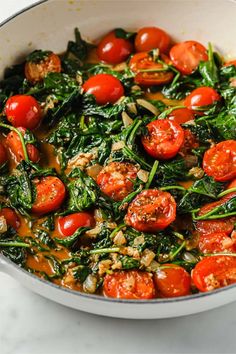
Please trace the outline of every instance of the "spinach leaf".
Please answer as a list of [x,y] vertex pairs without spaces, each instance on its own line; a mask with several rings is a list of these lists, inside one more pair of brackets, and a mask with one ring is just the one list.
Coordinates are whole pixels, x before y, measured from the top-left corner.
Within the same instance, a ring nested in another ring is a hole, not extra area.
[[122,256],[118,259],[121,261],[122,265],[122,269],[128,270],[131,269],[135,269],[139,268],[140,264],[140,261],[129,256]]
[[55,241],[60,244],[70,249],[73,249],[76,244],[78,240],[89,228],[85,227],[79,227],[74,234],[66,238],[61,239],[59,238],[55,238]]
[[219,81],[219,69],[216,64],[212,47],[211,43],[209,43],[208,50],[208,61],[201,61],[199,65],[198,69],[203,78],[203,85],[208,86],[214,87]]
[[49,55],[53,53],[50,51],[36,50],[30,53],[30,54],[26,56],[26,62],[39,63],[42,61],[43,61],[48,58]]
[[74,279],[78,280],[81,283],[83,283],[87,277],[91,272],[90,268],[88,266],[84,265],[78,265],[72,269],[72,272]]

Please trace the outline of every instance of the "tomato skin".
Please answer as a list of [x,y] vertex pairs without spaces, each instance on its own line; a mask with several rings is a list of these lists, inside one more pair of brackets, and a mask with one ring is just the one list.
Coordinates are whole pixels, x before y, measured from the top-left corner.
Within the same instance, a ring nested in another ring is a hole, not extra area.
[[[24,154],[22,145],[19,136],[15,131],[12,131],[7,135],[6,140],[6,144],[9,148],[15,159],[17,163],[21,162],[24,158]],[[39,161],[40,159],[40,154],[38,149],[32,144],[26,144],[27,153],[30,160],[35,163]],[[22,127],[17,128],[23,136],[25,135],[26,129]]]
[[156,232],[164,229],[171,223],[175,220],[176,216],[176,203],[174,199],[170,193],[158,190],[145,190],[138,194],[135,198],[129,205],[125,219],[125,223],[130,226],[139,231],[144,232]]
[[160,296],[165,298],[169,297],[173,297],[184,296],[190,294],[191,284],[191,278],[187,271],[182,267],[172,264],[165,264],[159,268],[154,276],[154,282],[157,288],[157,291]]
[[148,154],[157,159],[165,160],[174,157],[178,152],[184,141],[184,131],[179,124],[172,121],[168,119],[162,119],[156,120],[151,122],[146,126],[148,130],[148,135],[144,135],[142,138],[142,143],[144,148]]
[[36,189],[36,198],[32,207],[31,211],[38,215],[43,215],[56,210],[60,207],[64,200],[66,195],[66,190],[64,185],[62,181],[57,177],[52,176],[48,176],[42,178],[38,180],[33,181]]
[[31,62],[26,62],[25,67],[25,76],[27,80],[33,84],[34,84],[44,79],[44,78],[48,73],[53,72],[61,72],[61,61],[59,57],[59,56],[54,53],[50,53],[45,59],[37,63]]
[[129,163],[123,162],[111,162],[101,170],[97,177],[97,183],[104,194],[105,194],[111,198],[116,201],[120,201],[124,199],[128,194],[132,192],[134,183],[131,181],[136,179],[138,170],[134,165]]
[[228,185],[227,189],[236,188],[236,179],[235,179]]
[[213,253],[225,251],[230,252],[234,252],[235,250],[234,243],[232,239],[226,234],[228,233],[220,232],[219,233],[205,234],[200,235],[198,245],[199,250],[203,253]]
[[[143,52],[133,55],[129,63],[129,65],[133,72],[137,73],[134,80],[136,84],[146,87],[156,85],[163,85],[168,83],[172,80],[174,76],[173,72],[169,71],[157,71],[163,69],[163,64],[154,62],[148,52]],[[142,72],[142,70],[158,70],[155,72]],[[163,61],[167,61],[166,57]]]
[[166,53],[170,45],[170,36],[163,30],[157,27],[144,27],[139,30],[135,38],[135,48],[137,52],[149,51],[157,48],[162,52]]
[[200,291],[204,292],[211,291],[215,289],[220,288],[232,284],[236,282],[236,258],[232,256],[213,256],[209,257],[206,257],[199,262],[195,267],[192,272],[192,279],[195,285]]
[[98,74],[91,77],[83,84],[83,88],[86,93],[94,95],[96,100],[97,104],[102,105],[104,105],[108,103],[114,103],[120,98],[124,95],[124,90],[123,86],[119,80],[113,76],[109,74]]
[[197,68],[201,60],[202,61],[207,61],[208,59],[207,49],[201,44],[199,42],[193,41],[187,41],[179,43],[178,43],[171,48],[170,51],[170,57],[174,66],[184,75],[189,75],[194,72]]
[[232,60],[223,64],[225,65],[223,66],[229,66],[233,65],[236,66],[236,60]]
[[213,177],[217,181],[222,181],[220,182],[229,181],[236,178],[236,140],[227,140],[221,142],[217,144],[213,147],[209,149],[204,153],[203,162],[203,168],[206,174]]
[[187,108],[179,108],[174,110],[166,117],[169,119],[174,121],[179,124],[183,124],[190,121],[194,120],[194,115],[192,111]]
[[1,166],[7,162],[8,160],[8,158],[6,150],[3,144],[1,142],[0,145],[0,166]]
[[118,64],[126,60],[133,50],[133,46],[131,42],[127,39],[124,39],[116,37],[115,32],[116,31],[111,31],[113,32],[108,33],[100,42],[97,48],[97,54],[100,60],[110,64]]
[[34,97],[27,95],[16,95],[10,97],[7,101],[5,107],[5,113],[8,121],[15,127],[23,127],[31,130],[36,128],[39,124],[42,118],[40,105]]
[[3,216],[5,218],[7,225],[8,225],[17,230],[20,226],[21,223],[19,218],[15,211],[13,209],[6,207],[5,207],[0,210],[0,216]]
[[58,225],[58,229],[61,235],[65,236],[69,236],[73,235],[76,230],[81,227],[91,227],[95,225],[95,221],[93,216],[90,213],[86,212],[77,212],[79,213],[74,213],[63,217],[59,217],[57,221]]
[[112,274],[107,274],[104,279],[103,290],[104,295],[108,297],[124,299],[152,299],[155,295],[155,290],[153,281],[151,273],[132,270],[134,271],[122,271],[116,272]]
[[203,108],[213,104],[221,99],[220,96],[213,88],[209,87],[199,87],[191,92],[185,99],[184,101],[184,105],[190,110],[194,111],[195,113],[201,115],[205,113],[201,111],[198,111],[199,108]]

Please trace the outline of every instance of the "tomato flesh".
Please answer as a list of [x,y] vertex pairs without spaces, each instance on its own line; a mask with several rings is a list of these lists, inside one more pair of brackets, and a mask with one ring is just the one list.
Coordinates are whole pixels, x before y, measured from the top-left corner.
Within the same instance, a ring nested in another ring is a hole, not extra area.
[[211,105],[220,100],[220,96],[213,88],[209,87],[199,87],[191,92],[185,99],[184,101],[184,105],[190,110],[191,110],[200,115],[204,114],[204,107],[207,108]]
[[1,166],[7,162],[8,160],[8,158],[6,150],[3,144],[1,142],[0,145],[0,166]]
[[225,251],[229,252],[233,252],[236,250],[234,244],[233,240],[229,237],[227,233],[222,232],[218,232],[220,233],[204,234],[200,235],[199,240],[198,246],[199,250],[203,253],[213,253]]
[[212,257],[207,257],[200,261],[195,267],[192,272],[192,279],[195,285],[200,291],[204,292],[211,291],[215,289],[220,288],[232,284],[236,282],[236,258],[232,256],[210,256]]
[[157,288],[157,292],[162,297],[173,297],[184,296],[190,294],[191,282],[191,278],[187,271],[183,268],[177,265],[171,264],[165,264],[159,268],[154,276],[154,282]]
[[58,229],[61,235],[65,236],[69,236],[73,235],[78,228],[83,227],[90,227],[94,226],[95,222],[94,218],[90,213],[86,212],[77,212],[79,213],[74,213],[63,217],[59,217],[58,220]]
[[183,124],[190,121],[194,120],[194,115],[192,111],[187,108],[176,108],[178,109],[174,109],[167,117],[169,119],[174,121],[179,124]]
[[52,176],[48,176],[42,178],[38,180],[33,181],[36,189],[36,198],[32,207],[32,212],[38,215],[43,215],[56,210],[60,207],[64,200],[65,199],[66,191],[65,187],[62,181],[57,177]]
[[135,198],[129,205],[127,213],[125,219],[126,224],[141,232],[156,232],[164,229],[175,220],[176,216],[176,203],[174,199],[170,193],[158,190],[145,190],[138,194]]
[[163,30],[157,27],[144,27],[139,30],[135,38],[135,48],[137,52],[149,51],[157,48],[162,52],[166,53],[170,45],[170,36]]
[[189,75],[193,73],[197,68],[201,60],[202,61],[206,61],[208,60],[208,56],[206,48],[201,44],[199,42],[193,41],[186,41],[184,42],[178,43],[171,48],[170,53],[170,57],[172,61],[174,66],[183,74],[185,75]]
[[205,152],[203,159],[203,168],[206,174],[213,177],[217,181],[221,181],[221,182],[233,180],[236,176],[236,140],[227,140],[219,143]]
[[10,208],[6,207],[5,207],[0,210],[0,217],[3,216],[5,218],[7,225],[11,226],[12,228],[17,229],[20,227],[20,220],[18,216],[14,210]]
[[113,76],[109,74],[98,74],[96,75],[91,77],[83,84],[83,88],[86,93],[89,94],[94,95],[94,96],[98,105],[104,105],[108,103],[114,103],[120,98],[124,95],[124,89],[121,83],[118,79]]
[[58,55],[54,54],[55,53],[50,53],[46,58],[37,63],[29,61],[30,62],[26,62],[25,67],[25,76],[27,80],[33,84],[43,80],[48,73],[53,72],[61,72],[61,61]]
[[154,297],[155,293],[155,289],[152,277],[150,273],[138,271],[122,271],[116,272],[112,274],[107,274],[104,279],[103,290],[104,295],[108,297],[124,299],[150,299]]
[[148,154],[157,159],[165,160],[174,157],[178,152],[184,141],[184,132],[180,125],[168,119],[158,120],[150,122],[147,126],[148,134],[142,137],[142,143],[144,148]]

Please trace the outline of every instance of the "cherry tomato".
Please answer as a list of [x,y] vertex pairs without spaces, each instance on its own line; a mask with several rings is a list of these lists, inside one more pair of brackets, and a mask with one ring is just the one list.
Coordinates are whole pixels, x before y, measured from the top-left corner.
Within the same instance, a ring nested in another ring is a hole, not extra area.
[[228,185],[227,189],[236,188],[236,179],[235,179]]
[[195,41],[187,41],[179,43],[178,43],[171,48],[170,53],[170,57],[172,61],[174,66],[183,74],[185,75],[189,75],[194,72],[197,68],[201,60],[202,61],[206,61],[208,60],[208,56],[206,48],[201,44]]
[[130,204],[126,215],[125,220],[126,224],[141,232],[156,232],[164,229],[171,223],[175,220],[176,216],[176,203],[174,199],[170,193],[158,190],[145,190],[138,194],[135,198]]
[[222,181],[222,182],[231,180],[236,178],[236,140],[228,140],[219,143],[205,152],[203,159],[203,168],[206,174],[213,177],[217,181]]
[[32,212],[38,215],[42,215],[57,210],[61,205],[65,199],[66,191],[65,187],[62,181],[58,177],[50,176],[41,178],[40,180],[35,180],[34,183],[36,190],[36,198],[32,207]]
[[6,150],[3,144],[1,142],[0,145],[0,166],[1,166],[7,162],[8,160],[8,158]]
[[134,80],[136,84],[143,86],[162,85],[169,83],[173,78],[174,74],[170,71],[166,71],[162,63],[154,62],[151,56],[146,52],[142,52],[134,55],[131,59],[129,63],[130,68],[133,72],[137,73]]
[[200,261],[195,267],[192,272],[192,278],[195,285],[200,291],[204,292],[211,291],[215,289],[220,288],[232,284],[236,282],[236,258],[232,256],[210,256],[212,257],[207,257]]
[[25,75],[27,80],[33,84],[34,84],[44,79],[44,78],[48,73],[53,72],[61,72],[61,62],[59,56],[53,53],[49,53],[49,55],[47,56],[42,60],[36,63],[31,61],[26,62],[25,67]]
[[167,52],[168,49],[170,44],[170,36],[163,30],[159,28],[155,27],[144,27],[139,30],[135,38],[135,48],[137,52],[150,51],[150,50],[158,48],[161,52]]
[[18,216],[14,210],[10,208],[6,207],[5,207],[0,210],[0,217],[4,216],[3,217],[5,218],[7,225],[11,226],[12,228],[17,229],[20,227],[20,220]]
[[[7,135],[6,141],[6,145],[8,146],[16,161],[18,163],[25,159],[22,144],[19,136],[16,132],[12,131]],[[40,158],[40,154],[38,149],[32,144],[26,144],[26,147],[29,159],[33,162],[38,162]],[[26,129],[22,127],[17,128],[23,136],[25,135]]]
[[224,66],[229,66],[233,65],[236,66],[236,60],[232,60],[230,61],[225,63]]
[[113,31],[109,33],[102,39],[97,48],[97,54],[100,60],[110,64],[118,64],[126,60],[133,50],[133,46],[131,42],[127,39],[120,38],[116,36],[115,31]]
[[177,108],[179,109],[175,109],[166,117],[169,119],[174,121],[179,124],[183,124],[190,121],[194,120],[194,115],[192,111],[187,108]]
[[97,177],[97,183],[101,189],[103,193],[107,195],[111,198],[117,201],[121,201],[133,190],[134,180],[136,179],[138,170],[134,165],[129,163],[123,162],[111,162],[101,170]]
[[204,111],[201,110],[211,105],[220,100],[220,96],[213,88],[209,87],[199,87],[191,92],[185,99],[184,101],[184,105],[189,109],[200,115],[204,114]]
[[12,96],[7,100],[5,108],[5,113],[8,121],[15,127],[23,127],[32,130],[38,126],[42,118],[40,105],[34,97],[27,95],[16,95]]
[[148,299],[153,298],[155,294],[155,290],[153,281],[151,273],[132,270],[134,271],[122,271],[116,272],[112,274],[107,274],[104,279],[103,290],[105,296],[109,297],[125,299]]
[[114,103],[120,98],[124,95],[124,89],[121,83],[118,79],[113,76],[109,74],[98,74],[96,75],[91,77],[83,84],[83,88],[86,93],[94,95],[96,100],[97,104],[102,105],[104,105],[108,103]]
[[191,278],[187,271],[182,267],[172,264],[165,264],[159,268],[154,276],[154,282],[157,288],[157,290],[161,297],[173,297],[184,296],[190,294],[191,282]]
[[142,137],[142,143],[147,153],[156,159],[160,159],[164,160],[169,159],[175,156],[178,152],[184,141],[184,132],[180,125],[168,119],[161,119],[150,122],[147,126],[148,134]]
[[225,251],[230,252],[234,252],[235,250],[234,243],[231,238],[226,234],[228,233],[220,232],[219,233],[205,234],[200,235],[199,240],[198,246],[199,250],[203,253],[213,253]]
[[74,213],[63,217],[59,217],[57,223],[58,221],[58,228],[61,235],[65,236],[69,236],[73,235],[76,230],[81,227],[89,227],[94,226],[95,222],[94,218],[90,213],[86,212],[77,212],[79,213]]

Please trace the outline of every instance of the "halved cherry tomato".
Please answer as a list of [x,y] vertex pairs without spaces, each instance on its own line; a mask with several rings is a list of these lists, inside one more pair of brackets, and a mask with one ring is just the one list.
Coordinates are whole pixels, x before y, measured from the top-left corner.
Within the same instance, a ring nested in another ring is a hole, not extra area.
[[200,261],[195,267],[192,272],[192,278],[195,285],[200,291],[204,292],[211,291],[215,289],[220,288],[232,284],[236,282],[236,258],[232,256],[210,256],[212,257],[207,257]]
[[199,87],[191,92],[185,99],[184,101],[184,105],[190,110],[194,111],[195,113],[201,115],[205,113],[202,109],[206,108],[211,105],[218,101],[220,101],[220,96],[213,88],[209,87]]
[[190,294],[191,282],[191,278],[187,271],[183,267],[173,264],[165,264],[159,268],[154,276],[154,282],[157,288],[158,293],[162,297],[173,297],[184,296]]
[[[7,135],[6,140],[6,144],[9,148],[15,159],[18,163],[25,159],[22,144],[19,135],[14,131],[12,131]],[[38,149],[32,144],[26,144],[26,147],[29,159],[33,162],[38,162],[40,158],[40,154]],[[22,127],[17,128],[20,132],[24,136],[26,129]]]
[[99,59],[107,63],[112,64],[116,64],[121,63],[121,62],[126,60],[133,50],[133,46],[131,42],[127,39],[120,38],[116,36],[115,31],[111,31],[113,32],[108,33],[100,42],[97,48],[97,52]]
[[77,212],[79,213],[74,213],[63,217],[59,217],[57,221],[58,225],[58,229],[61,235],[65,236],[69,236],[73,235],[76,230],[81,227],[89,227],[94,226],[95,222],[94,218],[90,213],[86,212]]
[[96,75],[91,77],[83,84],[83,88],[86,93],[94,95],[96,100],[97,104],[102,105],[104,105],[108,103],[115,103],[120,97],[124,95],[124,89],[120,81],[115,77],[109,74],[98,74]]
[[158,48],[161,52],[165,52],[168,50],[170,43],[170,36],[163,30],[157,27],[144,27],[139,30],[135,38],[135,48],[137,52],[149,51],[153,49]]
[[160,159],[164,160],[169,159],[175,156],[178,152],[184,141],[184,132],[180,125],[177,123],[168,119],[161,119],[150,122],[147,126],[148,134],[142,137],[142,143],[147,153],[156,159]]
[[122,271],[116,272],[112,274],[107,274],[104,279],[103,290],[104,295],[108,297],[118,298],[125,299],[150,299],[154,297],[155,293],[154,282],[153,284],[152,274],[145,272],[138,271],[134,270],[135,271]]
[[0,166],[1,166],[7,162],[8,160],[8,158],[6,150],[3,144],[1,142],[0,145]]
[[32,212],[38,215],[42,215],[57,210],[61,205],[65,199],[66,191],[65,187],[62,181],[58,177],[52,176],[42,177],[40,180],[33,180],[36,190],[36,198],[32,207]]
[[8,121],[15,127],[23,127],[31,130],[36,128],[39,124],[42,118],[40,105],[34,97],[27,95],[16,95],[12,96],[7,100],[5,108],[5,113]]
[[137,167],[132,164],[124,162],[111,162],[101,170],[97,177],[97,183],[101,189],[103,193],[107,195],[113,199],[117,201],[121,201],[133,190],[134,180],[136,179],[138,170],[137,171]]
[[202,61],[206,61],[208,60],[208,56],[206,48],[201,44],[199,42],[193,41],[187,41],[179,43],[178,43],[171,48],[170,53],[170,57],[172,61],[174,66],[183,74],[185,75],[189,75],[196,70],[201,60]]
[[235,179],[228,185],[227,189],[236,188],[236,179]]
[[27,80],[34,84],[44,79],[44,78],[48,73],[53,72],[61,72],[61,62],[59,56],[53,53],[49,53],[44,59],[39,62],[32,62],[30,61],[26,62],[25,67],[25,75]]
[[219,143],[205,152],[203,159],[203,168],[206,174],[213,177],[217,181],[222,181],[222,182],[231,180],[236,178],[236,140],[227,140]]
[[236,60],[232,60],[230,61],[225,63],[224,66],[229,66],[233,65],[236,66]]
[[226,234],[228,233],[221,232],[217,232],[219,233],[206,234],[208,235],[204,234],[200,235],[198,245],[199,250],[203,253],[213,253],[225,251],[229,252],[233,252],[236,251],[233,240]]
[[10,208],[6,207],[5,207],[0,210],[0,216],[3,216],[5,219],[8,226],[9,224],[12,228],[17,229],[20,227],[20,220],[18,216],[14,210]]
[[174,121],[179,124],[183,124],[190,121],[194,120],[194,115],[192,111],[187,108],[177,108],[179,109],[175,109],[166,117],[169,119]]
[[150,55],[146,52],[142,52],[134,55],[131,59],[129,63],[130,68],[133,72],[137,73],[134,80],[137,84],[142,86],[163,85],[169,83],[173,78],[174,75],[172,71],[167,71],[162,63],[155,62]]
[[141,232],[156,232],[164,229],[171,223],[175,220],[176,216],[176,203],[174,199],[170,193],[158,190],[145,190],[136,196],[134,200],[130,203],[125,219],[126,224]]

